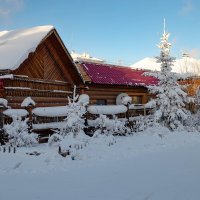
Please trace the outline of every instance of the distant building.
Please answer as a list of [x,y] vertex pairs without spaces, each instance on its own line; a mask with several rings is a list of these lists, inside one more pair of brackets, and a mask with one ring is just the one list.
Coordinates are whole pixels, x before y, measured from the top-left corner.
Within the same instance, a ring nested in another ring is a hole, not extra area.
[[[189,54],[185,53],[184,52],[181,59],[177,59],[173,64],[172,68],[172,72],[174,72],[182,74],[186,74],[189,76],[199,76],[200,74],[200,60],[190,57]],[[132,68],[137,69],[144,69],[148,70],[159,71],[160,69],[160,63],[158,63],[156,58],[152,57],[147,57],[131,65]]]
[[74,61],[82,61],[93,62],[100,63],[104,63],[104,60],[90,56],[91,55],[87,53],[79,54],[74,51],[71,52],[71,57],[72,57]]

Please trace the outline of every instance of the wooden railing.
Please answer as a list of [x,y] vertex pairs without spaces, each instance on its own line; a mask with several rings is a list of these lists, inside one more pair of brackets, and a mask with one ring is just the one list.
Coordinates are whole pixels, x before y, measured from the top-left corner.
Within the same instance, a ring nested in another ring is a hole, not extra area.
[[[20,109],[20,111],[17,109],[5,110],[8,108],[5,108],[0,110],[0,126],[1,124],[0,130],[2,130],[4,124],[8,124],[12,123],[12,118],[14,114],[13,113],[25,113],[26,116],[22,115],[22,119],[28,118],[29,119],[28,123],[30,133],[32,130],[40,135],[41,141],[46,141],[49,135],[53,133],[52,129],[58,129],[65,125],[64,119],[67,117],[67,113],[66,116],[59,116],[59,113],[55,114],[55,116],[38,116],[41,115],[41,114],[33,114],[38,112],[35,111],[33,107],[28,107],[24,109]],[[140,106],[140,109],[136,110],[129,110],[128,108],[128,111],[124,113],[116,114],[116,115],[119,119],[124,120],[131,126],[134,124],[134,120],[133,120],[137,113],[138,114],[147,114],[147,111],[144,112],[144,108],[142,113],[142,106]],[[88,128],[88,134],[90,134],[90,128],[94,128],[87,122],[95,120],[100,115],[98,114],[92,114],[87,111],[85,115],[84,114],[85,124]],[[61,107],[54,107],[57,111],[57,109],[63,111],[64,107],[60,108]],[[42,110],[44,109],[48,109],[48,112],[51,111],[51,107],[47,108],[48,107],[41,108]],[[106,115],[107,117],[111,118],[114,116],[112,115]],[[47,114],[42,111],[41,111],[42,115],[43,115]]]

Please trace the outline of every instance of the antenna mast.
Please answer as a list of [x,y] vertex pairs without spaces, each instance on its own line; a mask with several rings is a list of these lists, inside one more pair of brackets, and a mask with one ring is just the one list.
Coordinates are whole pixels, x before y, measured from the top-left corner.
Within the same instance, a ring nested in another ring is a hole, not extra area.
[[166,26],[165,17],[164,20],[164,35],[166,32]]

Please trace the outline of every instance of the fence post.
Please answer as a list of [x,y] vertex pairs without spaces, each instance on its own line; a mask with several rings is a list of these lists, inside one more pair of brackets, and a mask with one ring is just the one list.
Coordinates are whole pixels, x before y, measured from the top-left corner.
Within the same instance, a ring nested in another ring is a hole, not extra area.
[[144,103],[144,116],[146,116],[146,108]]
[[32,129],[32,124],[33,116],[32,111],[36,104],[31,98],[32,97],[28,97],[26,98],[25,98],[21,105],[21,107],[23,107],[27,110],[29,119],[28,122],[28,132],[31,133]]
[[2,101],[0,103],[0,144],[3,145],[5,144],[4,138],[5,132],[3,127],[4,125],[4,116],[3,111],[7,109],[7,101],[6,99],[2,99]]
[[86,112],[84,117],[85,117],[84,125],[87,126],[88,126],[88,109],[87,111],[88,105],[86,105],[85,108],[86,108]]
[[127,105],[127,109],[126,116],[129,124],[130,119],[129,121],[129,102]]
[[26,109],[28,112],[29,119],[28,122],[28,132],[31,133],[32,129],[32,123],[33,117],[32,113],[33,107],[34,106],[30,105],[26,107]]

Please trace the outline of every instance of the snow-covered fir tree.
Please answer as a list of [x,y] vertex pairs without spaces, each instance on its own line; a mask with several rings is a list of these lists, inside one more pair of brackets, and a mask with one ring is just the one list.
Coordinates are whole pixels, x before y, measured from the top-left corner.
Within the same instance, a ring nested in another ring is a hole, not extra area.
[[68,118],[64,119],[63,128],[62,126],[59,130],[55,130],[55,134],[52,135],[49,139],[48,143],[51,145],[55,142],[59,144],[62,143],[62,144],[66,143],[63,141],[67,141],[69,142],[65,144],[68,146],[70,146],[68,143],[73,140],[69,139],[71,138],[75,138],[73,139],[78,141],[78,138],[81,138],[85,136],[83,129],[85,127],[84,122],[85,124],[84,115],[86,112],[86,107],[89,103],[89,96],[85,94],[80,95],[80,96],[76,94],[76,87],[75,85],[72,97],[68,97],[68,104],[66,107],[67,117]]
[[66,133],[71,132],[76,135],[83,130],[85,121],[83,117],[86,112],[86,106],[89,102],[89,96],[87,95],[80,95],[80,96],[76,94],[76,87],[75,85],[72,98],[68,97],[68,105],[66,106],[67,112],[67,117],[65,120],[66,124],[63,131]]
[[164,32],[161,38],[161,42],[158,46],[160,49],[160,56],[155,58],[157,58],[157,62],[161,63],[161,70],[155,73],[151,72],[147,73],[148,75],[153,76],[159,79],[158,84],[153,86],[148,86],[150,93],[155,94],[156,98],[151,100],[148,104],[156,109],[154,115],[157,121],[165,126],[166,126],[172,130],[178,129],[183,127],[183,122],[188,116],[188,112],[185,108],[185,103],[187,100],[187,95],[182,89],[178,82],[179,75],[172,72],[172,68],[175,58],[170,56],[170,51],[171,45],[168,41],[170,34],[166,32],[164,27]]

